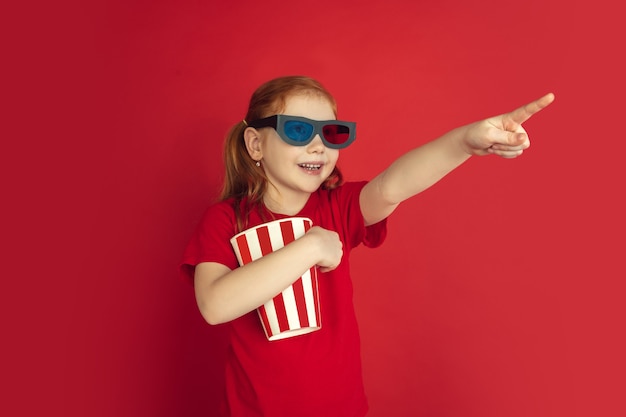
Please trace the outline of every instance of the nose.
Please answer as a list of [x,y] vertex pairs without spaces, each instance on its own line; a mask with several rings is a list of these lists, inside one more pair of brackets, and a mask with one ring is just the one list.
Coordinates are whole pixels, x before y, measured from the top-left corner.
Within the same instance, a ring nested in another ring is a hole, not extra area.
[[307,146],[307,151],[310,153],[322,153],[324,152],[326,148],[319,134],[316,134],[316,135],[313,139]]

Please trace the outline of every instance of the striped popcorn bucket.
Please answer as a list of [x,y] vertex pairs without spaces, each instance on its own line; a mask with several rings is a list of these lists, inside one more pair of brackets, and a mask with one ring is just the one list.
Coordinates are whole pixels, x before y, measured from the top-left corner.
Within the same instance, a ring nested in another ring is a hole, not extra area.
[[[273,341],[313,332],[321,328],[321,320],[319,302],[319,297],[316,268],[312,267],[291,285],[272,299],[257,309],[264,330],[268,340]],[[233,247],[240,265],[244,265],[278,249],[304,235],[312,227],[312,220],[302,217],[295,217],[269,222],[244,231],[234,236],[230,241]]]

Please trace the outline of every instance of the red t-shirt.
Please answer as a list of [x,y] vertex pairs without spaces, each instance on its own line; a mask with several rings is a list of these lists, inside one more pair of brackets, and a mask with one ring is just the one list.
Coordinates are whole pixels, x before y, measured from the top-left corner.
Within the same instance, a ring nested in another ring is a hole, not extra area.
[[[368,408],[363,386],[358,328],[353,305],[353,290],[348,259],[351,249],[362,243],[369,247],[376,247],[382,243],[386,235],[386,220],[365,228],[359,204],[359,194],[366,182],[349,182],[333,190],[320,190],[312,194],[303,209],[297,216],[312,218],[313,224],[338,233],[343,244],[344,253],[340,265],[331,272],[318,274],[318,280],[322,328],[312,333],[268,342],[256,310],[230,322],[230,346],[226,368],[227,407],[231,417],[269,416],[274,417],[363,417]],[[239,266],[229,240],[238,232],[232,202],[224,201],[211,206],[205,214],[185,253],[181,270],[186,279],[193,280],[193,267],[201,262],[217,262],[233,270]],[[270,213],[271,218],[262,218],[258,212],[252,212],[247,227],[252,227],[267,221],[289,217]]]

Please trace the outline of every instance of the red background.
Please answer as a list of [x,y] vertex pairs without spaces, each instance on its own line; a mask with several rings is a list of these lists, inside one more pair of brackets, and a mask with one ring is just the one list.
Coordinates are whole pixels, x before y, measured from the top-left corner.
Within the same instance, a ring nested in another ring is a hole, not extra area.
[[126,416],[210,416],[220,395],[224,329],[202,322],[190,288],[177,278],[177,264],[200,215],[217,194],[222,174],[220,150],[225,131],[244,116],[249,95],[263,81],[285,74],[305,74],[320,79],[338,99],[340,118],[359,121],[358,141],[342,153],[339,163],[348,179],[369,179],[404,152],[456,126],[512,109],[552,90],[557,102],[526,124],[533,146],[523,157],[509,162],[494,157],[474,158],[431,189],[401,206],[390,220],[388,241],[379,250],[357,249],[353,257],[356,306],[362,329],[365,380],[373,417],[436,416],[625,416],[624,212],[623,45],[626,38],[617,1],[412,1],[223,2],[164,1],[51,2],[8,6],[3,15],[3,139],[2,164],[3,212],[3,379],[9,385],[0,406],[3,415]]

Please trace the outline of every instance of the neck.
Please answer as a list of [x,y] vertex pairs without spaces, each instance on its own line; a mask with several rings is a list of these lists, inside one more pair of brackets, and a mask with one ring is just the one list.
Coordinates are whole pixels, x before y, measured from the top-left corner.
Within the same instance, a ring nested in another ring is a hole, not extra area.
[[290,196],[267,192],[263,198],[264,206],[273,213],[291,216],[295,215],[301,211],[310,197],[310,193],[300,193],[296,195],[290,195]]

